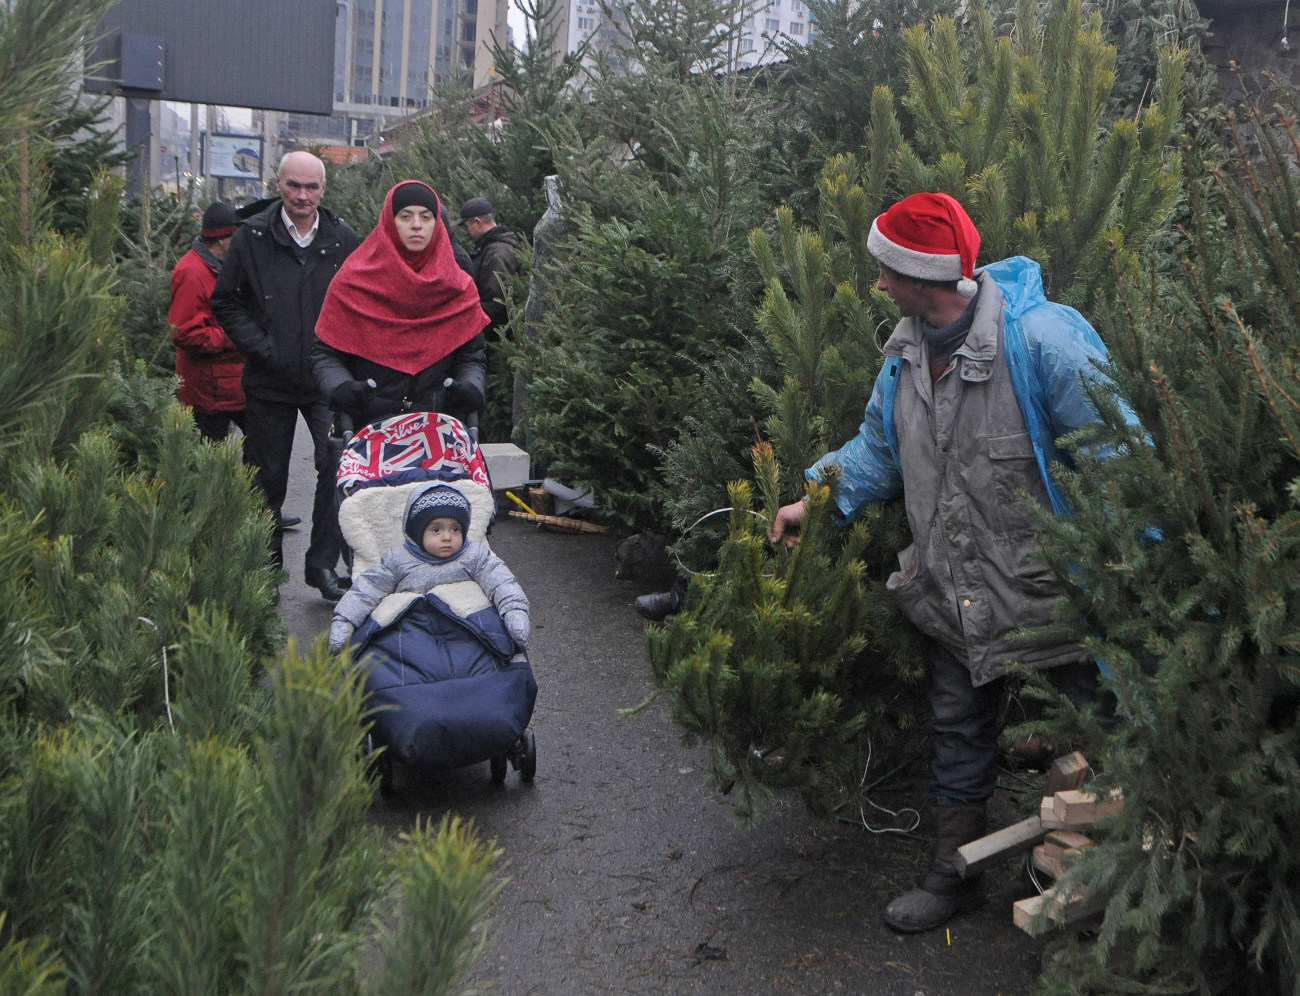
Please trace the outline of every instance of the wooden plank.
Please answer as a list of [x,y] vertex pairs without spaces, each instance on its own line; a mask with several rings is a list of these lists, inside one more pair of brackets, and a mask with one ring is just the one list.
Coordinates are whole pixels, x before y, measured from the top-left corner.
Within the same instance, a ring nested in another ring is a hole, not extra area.
[[1064,829],[1050,831],[1045,837],[1045,844],[1056,847],[1061,850],[1070,849],[1083,849],[1093,845],[1092,839],[1079,832]]
[[1067,829],[1066,825],[1057,817],[1055,806],[1055,795],[1043,796],[1040,808],[1039,820],[1045,830]]
[[1073,856],[1082,850],[1094,846],[1091,839],[1079,833],[1068,830],[1055,830],[1047,833],[1043,843],[1034,848],[1031,859],[1034,868],[1056,879],[1060,879]]
[[1033,921],[1045,903],[1043,894],[1018,900],[1013,905],[1013,919],[1014,925],[1032,936],[1038,936],[1046,931],[1034,927]]
[[1055,759],[1049,770],[1047,786],[1047,795],[1053,795],[1059,791],[1078,789],[1084,784],[1091,772],[1091,768],[1082,752],[1076,751]]
[[1123,802],[1122,792],[1118,789],[1113,789],[1108,796],[1097,798],[1092,793],[1082,790],[1067,790],[1056,793],[1052,798],[1052,804],[1055,826],[1048,829],[1064,829],[1082,830],[1090,828],[1100,817],[1117,815],[1122,808]]
[[1045,832],[1038,816],[1030,818],[964,845],[958,848],[954,864],[962,878],[969,877],[998,861],[1027,851],[1042,840]]
[[532,514],[526,512],[511,510],[507,515],[520,519],[541,524],[560,532],[581,533],[607,533],[611,531],[609,526],[563,516]]
[[[1033,936],[1040,936],[1059,926],[1076,923],[1104,910],[1108,898],[1105,894],[1075,891],[1067,904],[1055,887],[1040,895],[1017,901],[1013,907],[1013,921],[1018,928]],[[1045,919],[1035,920],[1041,912]]]
[[1047,844],[1043,843],[1034,847],[1031,853],[1031,862],[1034,869],[1055,879],[1062,878],[1064,871],[1062,860],[1063,851],[1050,849]]

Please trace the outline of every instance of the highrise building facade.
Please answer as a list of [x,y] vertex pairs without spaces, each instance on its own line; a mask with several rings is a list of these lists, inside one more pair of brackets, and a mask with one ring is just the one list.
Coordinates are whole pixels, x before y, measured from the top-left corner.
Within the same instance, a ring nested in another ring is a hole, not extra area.
[[[726,54],[728,68],[734,72],[783,59],[776,42],[808,43],[817,35],[815,22],[804,0],[737,0],[734,9],[735,40]],[[560,38],[567,39],[567,51],[574,52],[584,41],[589,42],[592,50],[607,58],[617,39],[619,31],[618,7],[613,8],[615,16],[611,18],[604,14],[596,0],[568,0],[557,20]]]
[[469,78],[477,89],[489,86],[494,65],[489,47],[493,35],[504,44],[507,38],[507,0],[336,0],[334,115],[330,116],[284,115],[279,144],[300,147],[307,144],[376,145],[384,127],[427,106],[438,88],[457,78]]

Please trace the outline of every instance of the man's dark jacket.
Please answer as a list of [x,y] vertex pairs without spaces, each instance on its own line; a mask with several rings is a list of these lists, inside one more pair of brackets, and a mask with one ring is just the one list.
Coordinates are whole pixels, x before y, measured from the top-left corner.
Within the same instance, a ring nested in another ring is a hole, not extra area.
[[496,299],[504,297],[503,284],[520,269],[519,251],[521,244],[518,236],[506,225],[499,224],[476,239],[472,260],[473,267],[470,272],[479,291],[481,306],[489,318],[493,327],[505,326],[508,322],[508,313],[505,304]]
[[211,298],[212,310],[227,334],[245,358],[243,384],[246,395],[266,400],[303,404],[321,400],[311,366],[311,354],[315,341],[315,325],[329,285],[339,267],[360,242],[354,231],[333,213],[321,207],[319,228],[311,245],[301,250],[290,236],[281,216],[281,201],[276,199],[244,220],[234,235]]

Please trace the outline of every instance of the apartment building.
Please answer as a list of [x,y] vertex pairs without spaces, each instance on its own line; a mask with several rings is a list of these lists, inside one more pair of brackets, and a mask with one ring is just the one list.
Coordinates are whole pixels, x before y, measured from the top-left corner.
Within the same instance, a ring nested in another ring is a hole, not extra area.
[[356,145],[374,144],[385,127],[426,107],[437,89],[457,77],[469,77],[477,89],[488,86],[494,65],[489,47],[491,37],[506,41],[508,0],[336,0],[334,113],[329,117],[291,114],[280,116],[277,140],[284,148],[314,143]]
[[[804,0],[737,0],[734,9],[735,40],[726,55],[728,69],[741,70],[781,59],[776,41],[805,44],[815,37],[815,23]],[[618,30],[617,8],[612,19],[603,14],[599,5],[591,0],[567,0],[567,8],[562,9],[559,36],[567,41],[567,50],[573,52],[586,40],[595,52],[607,54],[616,42]]]

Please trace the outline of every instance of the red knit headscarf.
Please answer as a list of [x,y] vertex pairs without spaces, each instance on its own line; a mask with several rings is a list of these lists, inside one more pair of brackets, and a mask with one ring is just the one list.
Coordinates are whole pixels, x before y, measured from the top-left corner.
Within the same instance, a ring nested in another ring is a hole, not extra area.
[[474,280],[456,263],[440,209],[434,211],[434,230],[428,245],[418,252],[410,252],[400,243],[392,207],[394,192],[407,183],[418,184],[437,197],[427,185],[409,179],[389,190],[377,226],[347,259],[330,284],[315,330],[319,339],[328,345],[406,374],[417,374],[482,332],[489,320],[481,308]]

